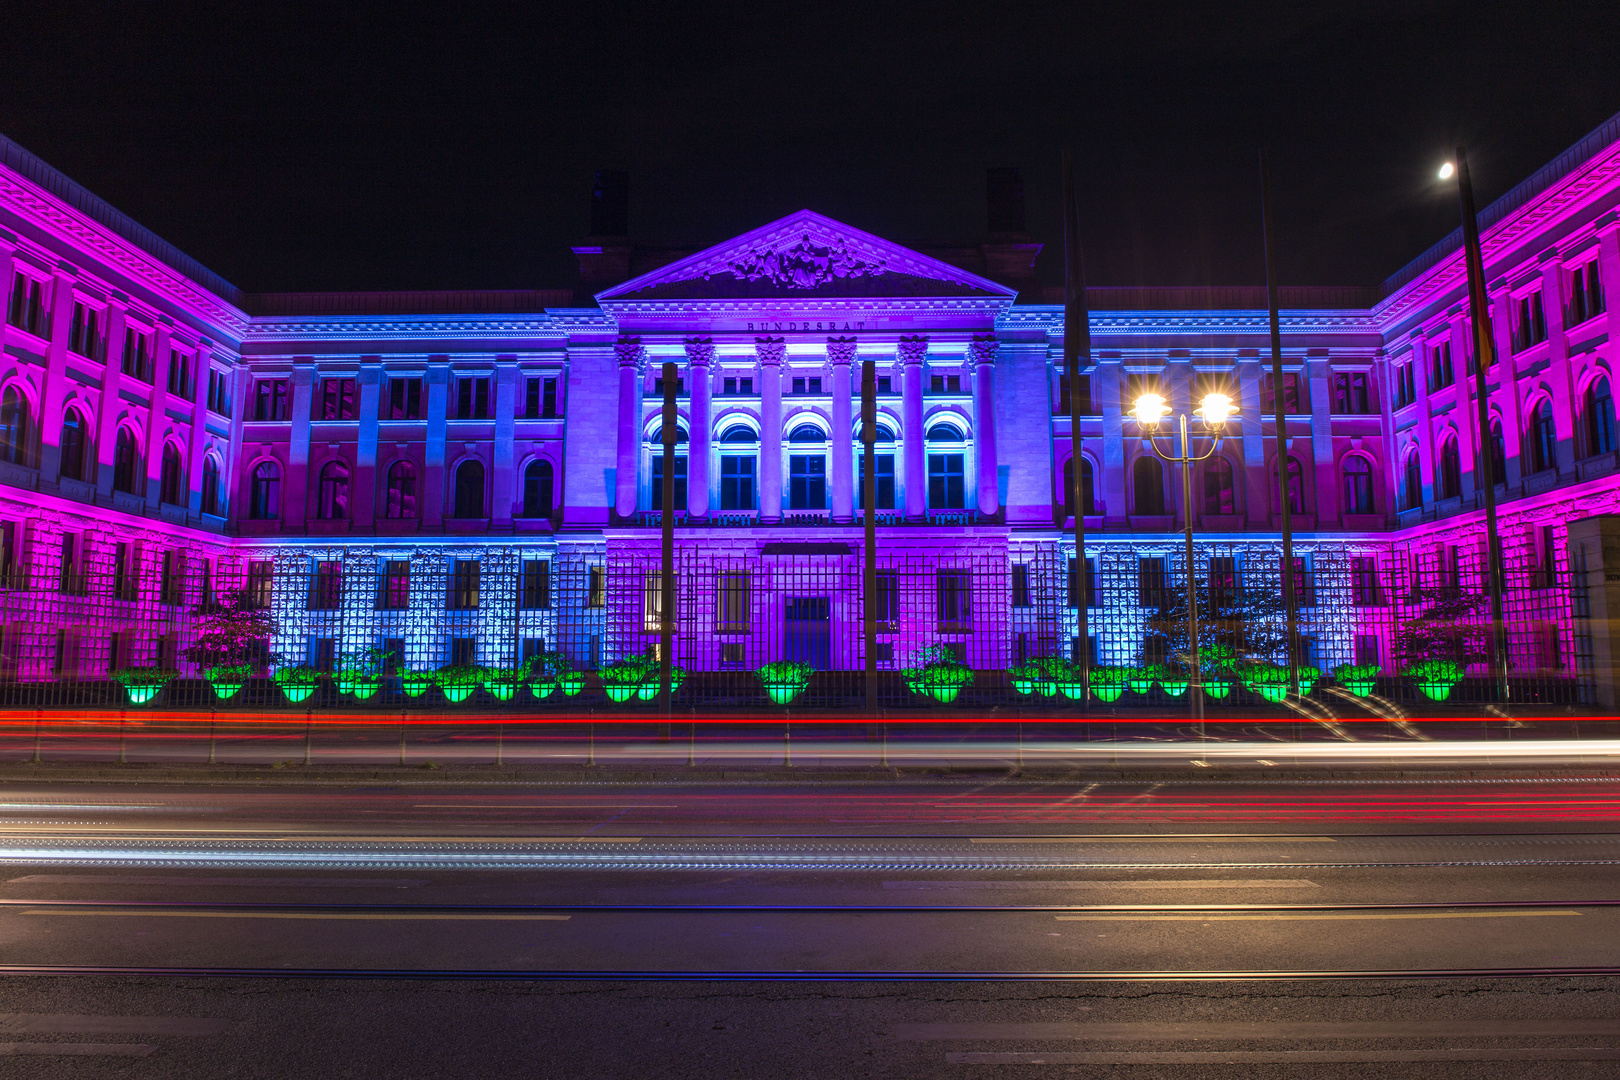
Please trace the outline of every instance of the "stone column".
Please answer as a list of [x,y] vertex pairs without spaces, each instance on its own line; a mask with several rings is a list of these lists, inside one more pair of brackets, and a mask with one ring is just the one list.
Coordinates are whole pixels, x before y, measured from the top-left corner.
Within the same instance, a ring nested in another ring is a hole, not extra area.
[[1620,212],[1611,211],[1599,220],[1599,251],[1598,260],[1599,274],[1606,306],[1604,321],[1608,329],[1609,342],[1620,341]]
[[763,522],[779,522],[782,516],[781,389],[780,367],[786,352],[784,339],[764,337],[756,339],[756,353],[761,373],[761,446],[759,498],[760,502],[759,520]]
[[916,520],[926,517],[927,477],[924,458],[925,434],[923,427],[923,369],[929,341],[926,336],[900,337],[897,349],[903,372],[902,411],[904,458],[904,506],[906,518]]
[[710,500],[710,482],[709,473],[711,432],[711,365],[716,351],[711,338],[692,338],[685,341],[689,384],[688,504],[687,510],[690,518],[698,521],[707,520]]
[[[1244,512],[1247,525],[1259,531],[1269,527],[1270,482],[1267,476],[1267,416],[1262,413],[1260,401],[1261,364],[1256,356],[1239,356],[1235,366],[1236,399],[1240,414],[1236,427],[1241,436]],[[1225,445],[1230,449],[1232,443],[1229,439]],[[1385,431],[1393,428],[1386,424]]]
[[973,436],[977,469],[977,508],[980,515],[995,515],[999,509],[998,462],[995,423],[996,396],[994,371],[998,345],[994,334],[974,336],[970,343],[968,357],[972,369],[974,412]]
[[1309,394],[1308,406],[1312,419],[1309,457],[1301,463],[1315,495],[1315,507],[1310,502],[1310,491],[1305,492],[1307,510],[1315,515],[1317,526],[1337,525],[1340,517],[1340,495],[1336,468],[1331,411],[1331,381],[1328,356],[1315,356],[1306,361],[1301,370],[1301,392]]
[[[192,520],[201,520],[203,464],[209,443],[207,393],[211,368],[211,341],[207,338],[200,338],[193,360],[192,421],[186,454],[187,474],[191,479],[188,507]],[[222,463],[220,474],[221,489],[215,493],[220,507],[227,502],[224,486],[226,471]],[[228,424],[221,425],[228,431],[232,425]]]
[[419,507],[423,531],[432,534],[442,532],[446,508],[447,421],[451,390],[448,357],[439,355],[429,357],[424,379],[424,389],[426,396],[426,423],[423,453],[423,482]]
[[161,462],[166,443],[165,432],[168,422],[166,388],[169,368],[172,362],[170,325],[160,319],[154,326],[152,378],[149,392],[150,404],[147,415],[145,467],[146,475],[145,493],[149,511],[160,507]]
[[125,307],[116,296],[107,306],[107,342],[96,438],[92,449],[96,456],[96,480],[99,498],[110,502],[114,479],[116,434],[121,407],[119,392],[123,378],[121,370],[125,331]]
[[521,374],[514,359],[506,358],[497,361],[494,377],[495,387],[495,421],[491,460],[490,528],[492,532],[513,532],[514,505],[522,489],[522,478],[517,474],[515,443],[515,419],[519,404],[519,389]]
[[832,430],[830,442],[832,491],[831,513],[833,522],[844,524],[853,520],[854,494],[853,463],[851,366],[857,351],[856,338],[837,337],[828,339],[827,347],[831,374],[831,422]]
[[1620,515],[1610,514],[1569,522],[1566,553],[1575,595],[1574,612],[1574,634],[1587,636],[1591,643],[1592,668],[1590,673],[1595,683],[1595,705],[1613,711],[1618,701],[1617,684],[1620,680]]
[[316,374],[313,358],[299,358],[294,361],[291,379],[289,411],[290,429],[288,449],[288,463],[282,486],[281,518],[283,531],[303,532],[307,521],[312,418],[316,387]]
[[[74,295],[73,288],[75,279],[64,265],[58,269],[53,283],[45,377],[35,441],[38,451],[36,461],[42,483],[55,486],[60,472],[60,439],[65,400],[73,381],[68,377],[66,365]],[[2,287],[9,289],[10,278],[7,274]]]
[[619,387],[616,474],[614,512],[618,518],[628,518],[636,511],[640,449],[639,433],[641,384],[645,352],[638,337],[622,337],[614,345],[618,363]]

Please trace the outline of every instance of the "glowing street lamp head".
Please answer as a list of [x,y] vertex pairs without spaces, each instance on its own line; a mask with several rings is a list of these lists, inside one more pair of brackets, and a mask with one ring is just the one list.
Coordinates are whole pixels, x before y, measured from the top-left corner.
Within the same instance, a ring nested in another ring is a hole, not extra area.
[[1455,167],[1453,163],[1448,161],[1440,167],[1438,175],[1440,180],[1450,180],[1455,174]]
[[1167,411],[1166,401],[1161,395],[1150,393],[1141,396],[1136,400],[1133,414],[1139,423],[1150,429],[1156,428],[1161,419]]
[[1207,426],[1212,429],[1219,429],[1223,427],[1228,418],[1234,412],[1232,399],[1228,395],[1220,393],[1210,393],[1203,398],[1198,411]]

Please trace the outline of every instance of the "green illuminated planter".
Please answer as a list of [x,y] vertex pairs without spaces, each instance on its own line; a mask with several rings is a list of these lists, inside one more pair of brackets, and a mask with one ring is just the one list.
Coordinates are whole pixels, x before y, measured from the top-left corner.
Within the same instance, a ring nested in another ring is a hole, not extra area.
[[1113,666],[1099,666],[1093,668],[1090,674],[1090,686],[1092,695],[1099,700],[1106,703],[1116,702],[1123,694],[1130,679],[1131,669]]
[[767,695],[773,704],[782,705],[787,705],[808,689],[808,682],[802,683],[765,683],[764,687]]
[[1129,669],[1128,682],[1129,689],[1134,693],[1145,695],[1149,693],[1154,681],[1152,674],[1141,669]]
[[447,700],[453,703],[460,703],[468,699],[477,689],[477,685],[457,684],[446,684],[441,686],[441,690]]
[[112,672],[110,677],[124,686],[130,704],[144,705],[156,698],[168,681],[176,677],[176,672],[168,669],[153,667],[126,667]]
[[1341,665],[1333,669],[1333,676],[1340,686],[1353,695],[1364,698],[1369,696],[1374,692],[1376,679],[1382,670],[1378,662],[1358,665]]
[[212,682],[211,685],[217,697],[224,701],[231,698],[242,689],[245,683],[235,682]]
[[790,661],[772,661],[755,669],[754,673],[760,680],[771,702],[778,705],[788,705],[808,688],[809,679],[814,672],[813,667],[806,663]]
[[401,674],[400,683],[402,692],[411,697],[417,697],[424,693],[433,683],[431,676],[425,673],[412,673]]
[[1036,680],[1016,679],[1011,680],[1016,692],[1022,695],[1030,695],[1035,693]]
[[1179,697],[1187,691],[1189,683],[1181,680],[1165,681],[1161,680],[1159,684],[1164,693],[1172,697]]
[[580,694],[585,684],[586,678],[584,674],[579,672],[567,672],[558,675],[556,683],[557,689],[566,697],[572,697]]
[[617,703],[622,703],[637,697],[639,689],[639,684],[612,683],[604,681],[603,690],[610,700]]
[[448,665],[433,672],[431,676],[434,682],[438,685],[446,700],[452,703],[460,703],[471,697],[487,678],[487,669],[477,665]]
[[1218,699],[1226,698],[1231,693],[1234,684],[1232,680],[1224,678],[1216,678],[1214,679],[1206,679],[1202,684],[1205,695],[1211,698]]
[[[1085,695],[1085,686],[1083,682],[1078,680],[1065,680],[1051,683],[1051,696],[1061,695],[1072,700],[1082,700]],[[1119,697],[1119,687],[1114,687],[1114,698]]]
[[351,695],[356,698],[362,700],[368,699],[376,694],[380,687],[380,683],[376,677],[370,676],[347,677],[340,675],[337,681],[340,692]]
[[126,694],[130,703],[139,705],[149,703],[163,690],[163,684],[125,684]]
[[1410,664],[1402,671],[1403,675],[1413,679],[1422,695],[1434,701],[1446,701],[1464,674],[1464,667],[1455,661],[1444,659],[1427,659]]
[[243,689],[247,678],[254,672],[251,664],[224,665],[207,668],[204,672],[204,678],[208,680],[217,697],[223,700],[228,700]]
[[518,682],[506,680],[496,680],[483,683],[484,689],[499,700],[504,701],[509,701],[513,699],[519,686]]
[[300,703],[313,696],[319,684],[320,672],[313,668],[300,666],[278,668],[274,673],[273,678],[289,702]]
[[536,700],[543,700],[551,695],[557,688],[556,681],[549,679],[535,679],[529,683],[529,691]]
[[289,701],[295,703],[302,702],[312,696],[317,688],[316,684],[294,683],[285,683],[280,686],[284,694]]
[[1297,672],[1299,687],[1299,694],[1302,698],[1310,694],[1315,685],[1323,677],[1320,669],[1309,664],[1299,667]]

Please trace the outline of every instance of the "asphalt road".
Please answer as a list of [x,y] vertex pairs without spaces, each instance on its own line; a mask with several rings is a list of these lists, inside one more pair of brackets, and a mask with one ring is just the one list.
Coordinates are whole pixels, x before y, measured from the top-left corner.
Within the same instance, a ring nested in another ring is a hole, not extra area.
[[987,780],[844,783],[470,783],[463,777],[401,786],[0,783],[0,1075],[11,1076],[635,1077],[1192,1076],[1620,1077],[1620,826],[1620,779],[1098,782]]

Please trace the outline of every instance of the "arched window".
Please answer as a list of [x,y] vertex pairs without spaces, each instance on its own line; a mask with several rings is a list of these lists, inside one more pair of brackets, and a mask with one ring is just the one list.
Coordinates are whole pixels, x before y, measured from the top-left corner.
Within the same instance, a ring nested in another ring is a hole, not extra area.
[[553,513],[553,488],[554,476],[553,467],[549,461],[542,459],[530,462],[524,472],[523,515],[530,518],[550,518]]
[[160,502],[171,505],[186,505],[185,489],[182,464],[179,451],[172,444],[164,446],[160,466]]
[[[650,434],[648,442],[655,448],[662,446],[663,440],[663,429],[661,425]],[[677,427],[676,436],[676,444],[684,444],[688,442],[688,437],[687,433],[684,429]]]
[[1492,463],[1493,472],[1492,479],[1493,483],[1505,485],[1507,480],[1505,445],[1502,426],[1500,420],[1493,419],[1490,426]]
[[1359,455],[1353,454],[1343,459],[1341,465],[1344,499],[1343,511],[1347,514],[1375,514],[1371,467],[1367,459]]
[[202,469],[201,497],[200,502],[202,512],[218,516],[220,509],[220,475],[218,461],[211,455],[204,458]]
[[30,414],[28,400],[13,386],[7,388],[0,400],[0,460],[19,465],[28,465],[31,436]]
[[1162,470],[1155,458],[1144,456],[1138,458],[1133,468],[1133,488],[1135,513],[1139,515],[1163,515],[1165,511]]
[[1543,399],[1533,414],[1531,422],[1529,436],[1532,470],[1538,472],[1553,468],[1556,464],[1556,452],[1557,438],[1550,400]]
[[[895,450],[895,435],[887,425],[879,424],[875,427],[873,452],[875,505],[878,510],[893,510],[896,504]],[[866,465],[865,460],[864,428],[858,425],[854,442],[856,483],[855,504],[858,509],[865,510]]]
[[1419,509],[1423,504],[1423,485],[1421,465],[1418,453],[1414,450],[1408,454],[1404,462],[1403,473],[1402,507],[1406,510]]
[[[1301,514],[1305,512],[1303,468],[1299,460],[1292,456],[1288,456],[1287,461],[1289,504],[1290,513]],[[1281,513],[1277,487],[1273,483],[1273,511]]]
[[[663,506],[664,484],[664,463],[663,440],[664,429],[660,426],[652,432],[649,438],[648,456],[650,464],[649,473],[649,497],[648,510],[661,513]],[[675,437],[676,446],[682,448],[673,455],[674,480],[671,492],[673,509],[677,513],[686,512],[688,505],[688,457],[684,448],[688,440],[688,433],[677,426]]]
[[331,461],[322,467],[319,478],[317,515],[321,520],[347,520],[348,514],[350,473],[346,465],[338,461]]
[[933,426],[927,431],[926,442],[960,442],[964,441],[963,433],[955,426],[947,423],[941,423]]
[[809,424],[800,424],[793,429],[789,436],[788,442],[796,444],[817,444],[826,442],[826,435],[816,426]]
[[1457,440],[1454,435],[1447,435],[1443,441],[1439,455],[1438,490],[1437,498],[1445,499],[1459,496],[1461,492],[1460,485],[1460,464]]
[[485,471],[482,463],[476,460],[466,460],[456,469],[454,491],[454,517],[461,519],[477,519],[485,517]]
[[395,520],[411,520],[418,516],[417,505],[416,476],[414,466],[410,461],[400,460],[391,465],[387,474],[387,485],[385,499],[385,517]]
[[[1095,515],[1097,511],[1094,496],[1093,464],[1083,455],[1080,459],[1081,467],[1081,496],[1085,515]],[[1064,463],[1063,478],[1064,487],[1061,497],[1066,517],[1074,517],[1073,458]]]
[[77,409],[70,407],[65,410],[61,435],[59,442],[61,476],[82,481],[86,479],[84,473],[86,461],[87,427],[82,415]]
[[964,438],[959,428],[949,423],[938,423],[927,430],[926,439],[929,446],[926,462],[928,474],[928,489],[927,506],[932,509],[965,509],[965,453],[949,444],[963,444]]
[[252,474],[249,505],[249,517],[256,520],[274,520],[279,518],[279,492],[281,479],[278,466],[274,463],[266,461],[257,466]]
[[1233,469],[1230,461],[1221,454],[1212,457],[1205,463],[1203,473],[1204,488],[1203,513],[1207,515],[1231,515],[1236,513]]
[[1609,381],[1600,375],[1589,387],[1585,396],[1585,409],[1587,425],[1589,456],[1612,452],[1615,448],[1615,412]]
[[116,435],[114,461],[114,489],[129,494],[143,494],[136,489],[142,472],[139,466],[137,446],[133,433],[127,428],[121,427]]
[[751,427],[741,423],[728,426],[720,437],[720,511],[725,512],[749,511],[755,509],[758,435]]
[[720,440],[721,444],[738,445],[756,445],[759,440],[757,434],[750,428],[743,424],[734,424],[726,429],[721,436]]

